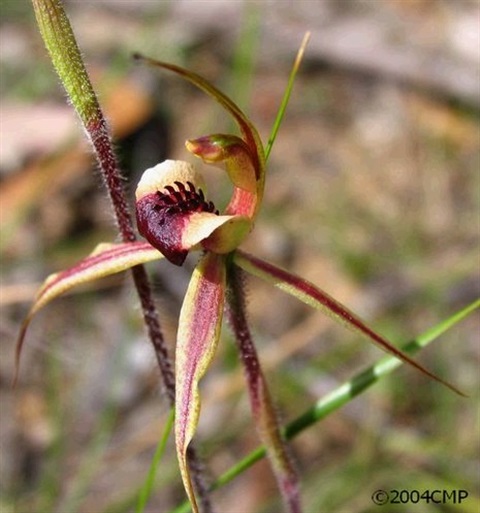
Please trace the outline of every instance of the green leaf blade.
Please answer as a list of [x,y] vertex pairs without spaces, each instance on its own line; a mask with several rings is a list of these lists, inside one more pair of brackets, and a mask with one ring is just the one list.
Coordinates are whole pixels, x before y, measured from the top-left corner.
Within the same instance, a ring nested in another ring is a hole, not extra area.
[[269,138],[265,150],[265,160],[267,161],[271,152],[274,143],[285,114],[293,88],[294,82],[300,66],[307,45],[310,38],[310,32],[307,32],[304,36],[293,65],[281,103]]

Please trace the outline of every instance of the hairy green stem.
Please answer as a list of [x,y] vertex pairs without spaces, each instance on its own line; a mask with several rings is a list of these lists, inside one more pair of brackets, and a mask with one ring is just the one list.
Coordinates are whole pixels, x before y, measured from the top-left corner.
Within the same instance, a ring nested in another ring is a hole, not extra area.
[[[111,202],[120,234],[123,242],[132,242],[136,240],[136,235],[124,189],[121,174],[106,121],[86,69],[69,20],[60,0],[32,0],[38,26],[52,62],[93,146]],[[149,337],[154,348],[164,387],[171,407],[175,402],[175,381],[173,368],[164,339],[148,277],[144,267],[139,265],[132,269],[133,280],[140,302]],[[202,499],[205,511],[210,511],[207,488],[198,472],[200,465],[195,452],[192,448],[189,452],[189,459],[193,469],[192,476],[199,495]]]
[[[136,238],[134,227],[123,186],[121,175],[106,121],[86,69],[71,26],[60,0],[32,0],[38,26],[54,66],[91,142],[105,182],[121,237],[124,242],[133,242]],[[141,303],[145,323],[155,350],[169,401],[174,404],[174,375],[171,363],[161,329],[147,274],[142,266],[136,266],[132,271],[134,281]]]

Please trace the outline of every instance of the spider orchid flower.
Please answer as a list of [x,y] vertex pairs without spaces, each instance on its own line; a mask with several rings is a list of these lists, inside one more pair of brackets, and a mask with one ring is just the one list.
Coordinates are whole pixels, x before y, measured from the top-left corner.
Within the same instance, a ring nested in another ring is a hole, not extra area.
[[200,411],[199,382],[212,360],[219,340],[224,310],[229,320],[237,342],[246,377],[252,410],[260,437],[266,448],[288,511],[297,513],[301,511],[297,481],[246,321],[242,282],[244,272],[259,277],[328,315],[424,373],[458,392],[454,387],[434,375],[395,347],[344,306],[316,286],[293,274],[237,249],[252,229],[260,207],[265,183],[265,162],[264,149],[255,127],[232,101],[200,76],[174,65],[142,58],[150,64],[171,70],[188,80],[215,99],[232,115],[240,130],[241,136],[221,134],[210,135],[187,141],[187,149],[208,164],[223,165],[232,183],[232,197],[221,215],[208,197],[203,177],[193,166],[185,162],[168,160],[144,172],[136,191],[136,210],[138,230],[147,242],[126,242],[115,244],[101,244],[88,256],[72,268],[48,277],[38,292],[35,301],[22,326],[17,345],[17,368],[27,328],[34,315],[49,302],[77,285],[120,272],[140,264],[164,258],[176,265],[182,265],[189,251],[200,250],[202,254],[193,272],[180,313],[176,347],[175,440],[182,479],[194,512],[199,512],[187,464],[187,450],[196,430]]

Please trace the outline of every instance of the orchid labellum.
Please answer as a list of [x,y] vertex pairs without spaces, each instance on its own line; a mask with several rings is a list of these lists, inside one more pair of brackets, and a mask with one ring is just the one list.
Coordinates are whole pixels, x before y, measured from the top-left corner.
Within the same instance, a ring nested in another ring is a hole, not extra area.
[[171,70],[188,80],[219,102],[235,120],[241,135],[219,134],[205,136],[187,141],[186,148],[206,164],[222,164],[232,184],[232,196],[224,212],[219,212],[209,197],[201,174],[188,162],[167,160],[144,172],[136,190],[136,213],[138,230],[147,242],[129,242],[101,245],[89,256],[72,268],[49,277],[39,291],[33,306],[23,325],[17,348],[18,359],[27,327],[35,313],[53,299],[76,285],[128,269],[139,264],[164,258],[174,265],[182,265],[189,252],[200,251],[201,255],[192,275],[180,313],[176,350],[175,440],[182,479],[194,512],[198,512],[197,499],[188,468],[187,450],[196,430],[200,411],[199,381],[209,366],[219,341],[223,315],[225,311],[236,339],[245,372],[252,409],[260,437],[266,448],[287,509],[293,513],[299,513],[301,509],[298,485],[247,323],[242,283],[245,272],[263,279],[342,323],[407,363],[452,388],[449,384],[436,377],[366,325],[360,318],[316,286],[280,268],[237,249],[252,230],[262,201],[265,182],[265,157],[262,142],[252,123],[232,101],[200,76],[174,65],[141,58],[150,64]]

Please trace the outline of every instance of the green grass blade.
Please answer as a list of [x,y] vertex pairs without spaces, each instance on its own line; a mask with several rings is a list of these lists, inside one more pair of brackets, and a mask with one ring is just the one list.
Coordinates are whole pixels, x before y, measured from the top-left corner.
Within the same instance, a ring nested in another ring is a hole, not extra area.
[[[286,439],[292,439],[310,426],[316,423],[349,402],[355,397],[366,390],[383,377],[389,374],[404,363],[393,356],[387,356],[380,359],[377,363],[361,372],[348,381],[337,388],[318,401],[310,408],[286,426],[284,432]],[[480,307],[480,299],[478,299],[401,347],[408,354],[414,354],[429,344],[469,315],[476,309]],[[223,474],[213,483],[212,490],[218,489],[229,482],[242,473],[266,455],[265,447],[259,447],[253,451]],[[170,513],[186,513],[190,511],[190,505],[185,502]]]
[[[285,434],[288,439],[292,438],[309,426],[337,410],[379,380],[401,366],[403,362],[392,356],[385,356],[374,365],[357,374],[353,379],[334,390],[321,399],[312,407],[286,427]],[[410,354],[414,354],[434,340],[480,306],[480,299],[441,323],[435,326],[415,339],[402,346],[402,350]]]
[[156,473],[160,461],[164,453],[169,436],[172,430],[174,419],[174,409],[171,407],[164,430],[162,437],[160,439],[153,457],[145,482],[140,491],[136,508],[136,513],[144,513],[146,505],[151,495],[155,481]]
[[306,46],[310,37],[310,32],[307,32],[303,39],[292,68],[285,92],[276,117],[272,130],[265,149],[265,160],[268,161],[268,158],[271,151],[282,121],[290,98],[296,76],[304,54]]

